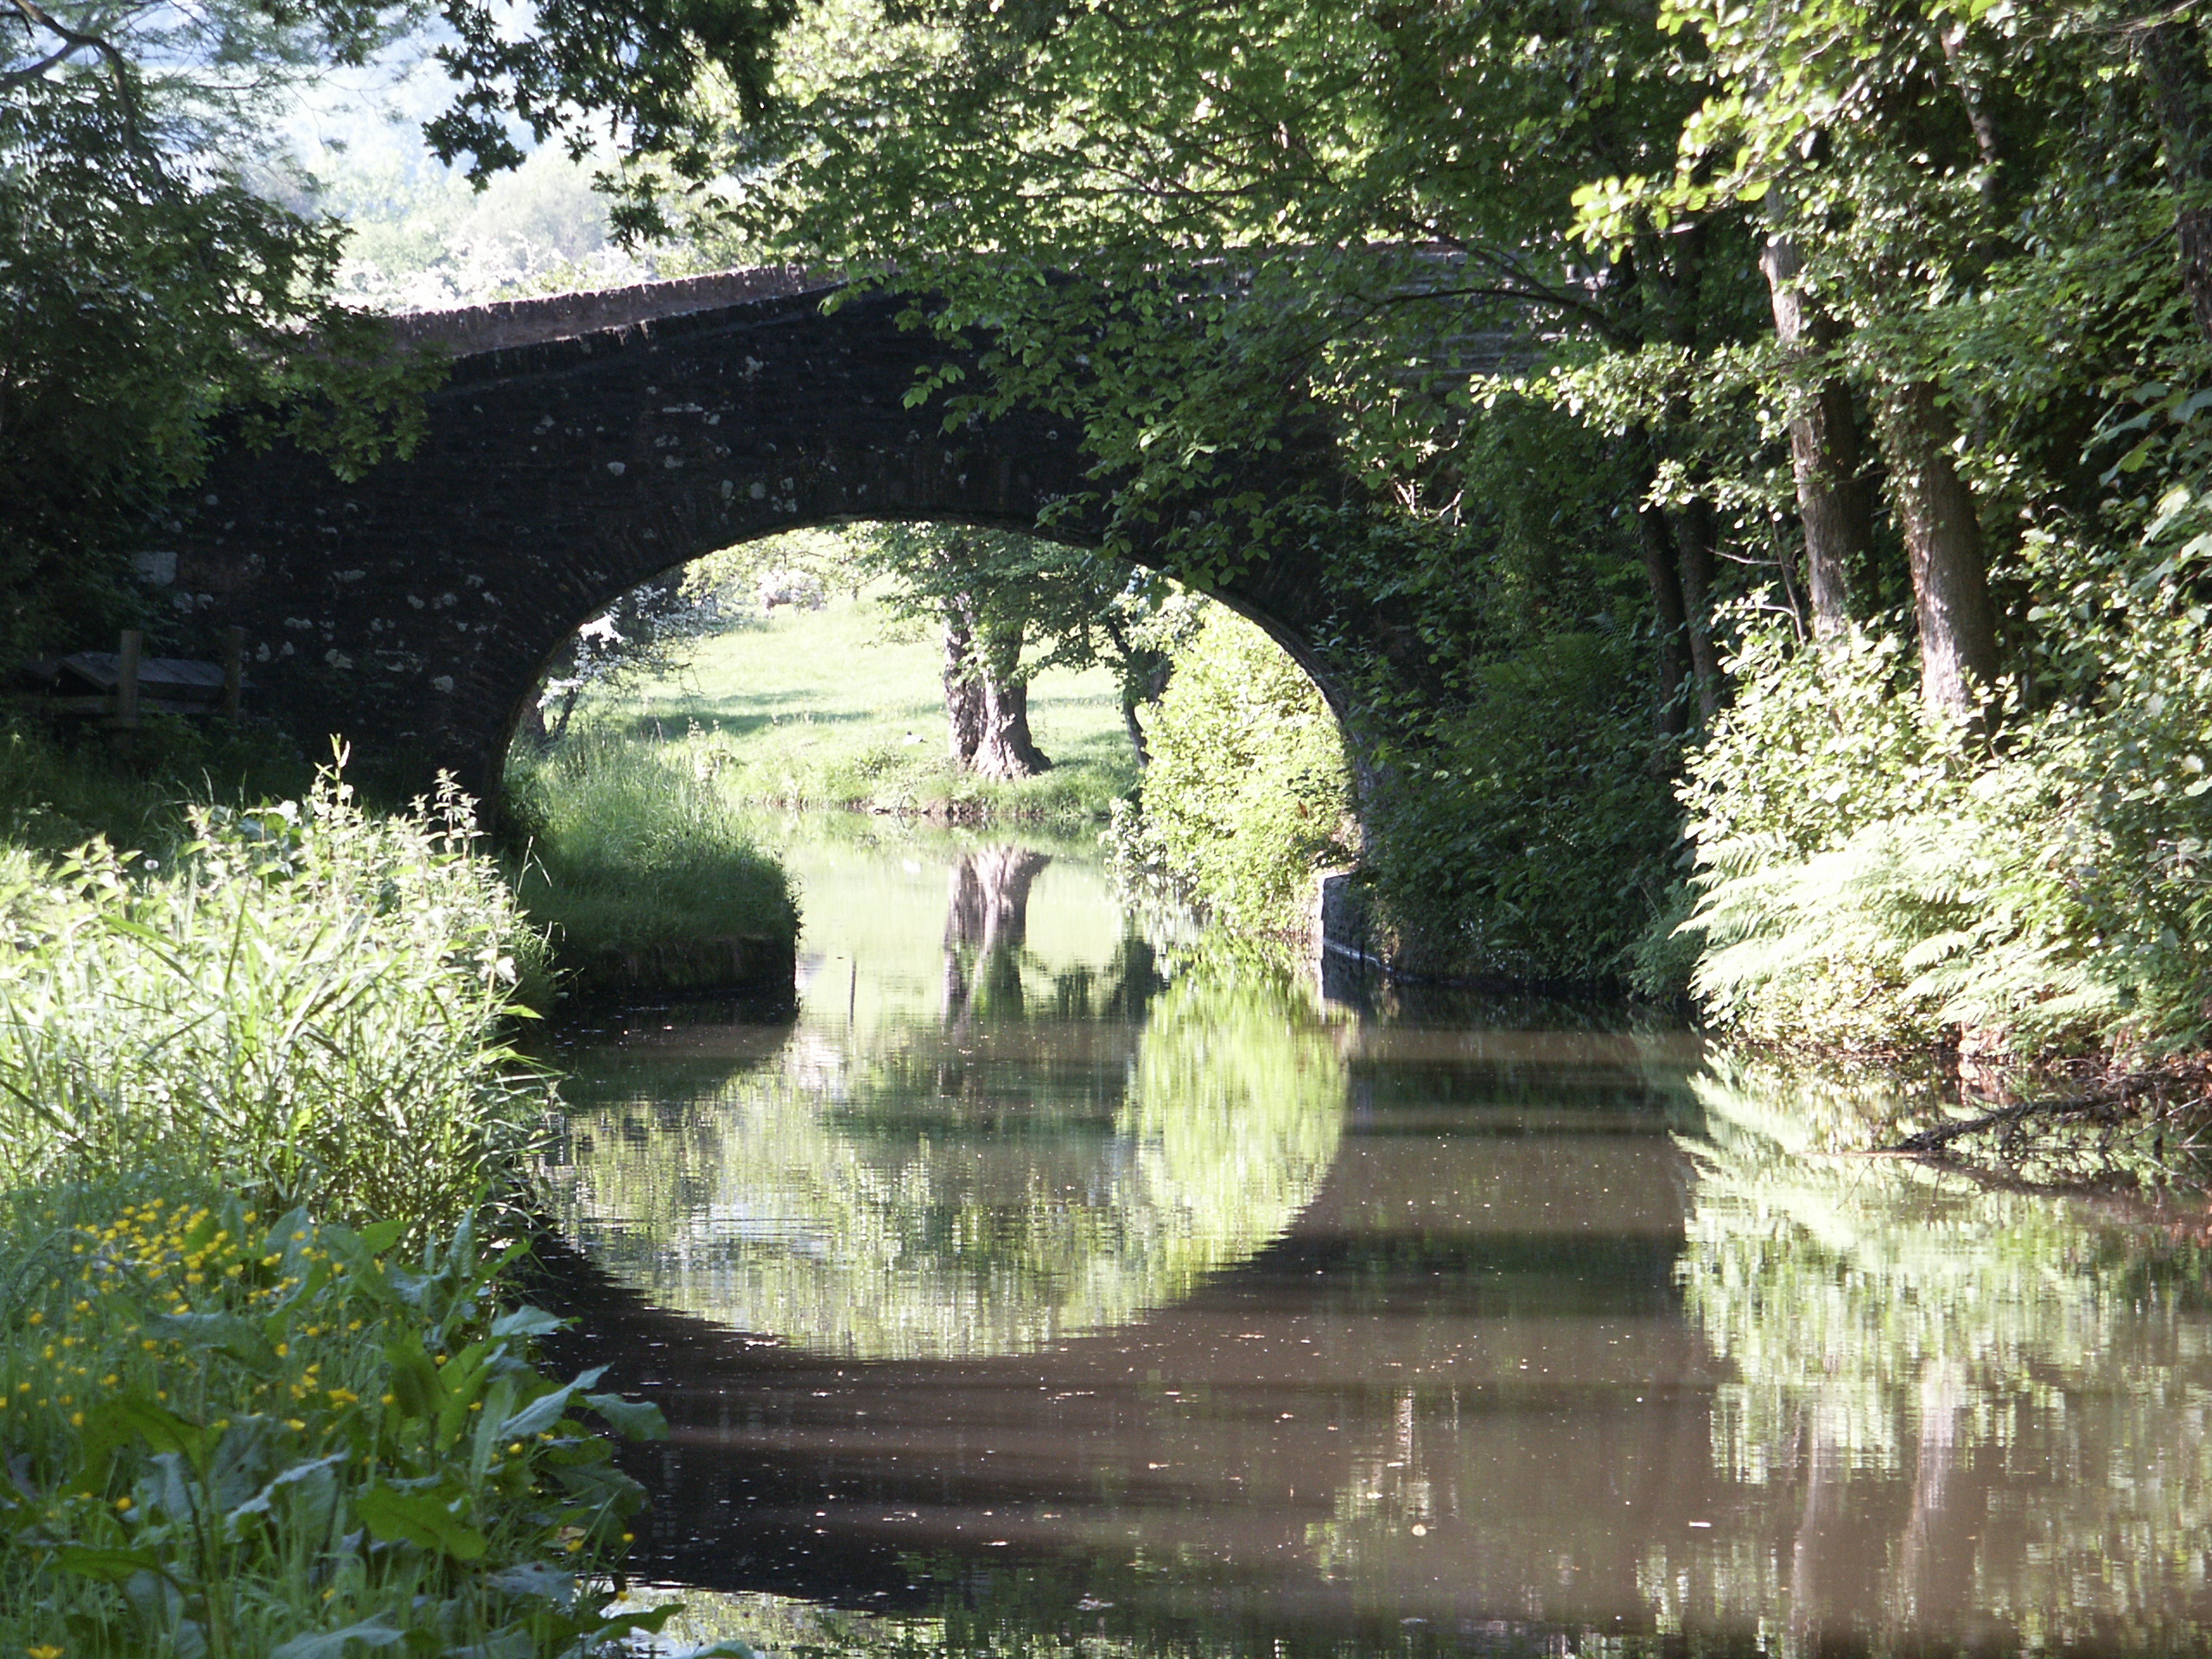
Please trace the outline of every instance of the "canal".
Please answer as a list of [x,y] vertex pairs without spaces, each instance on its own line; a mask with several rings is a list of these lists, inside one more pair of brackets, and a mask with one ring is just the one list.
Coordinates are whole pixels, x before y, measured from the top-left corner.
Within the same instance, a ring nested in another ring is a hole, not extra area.
[[2203,1191],[2108,1179],[2083,1187],[1864,1154],[1935,1104],[1883,1077],[1810,1079],[1618,1012],[1314,983],[1166,910],[1125,910],[1089,846],[836,818],[771,826],[799,882],[805,919],[796,1013],[705,1006],[629,1014],[571,1034],[565,1123],[550,1164],[579,1354],[664,1406],[672,1434],[626,1454],[654,1505],[639,1522],[641,1573],[682,1593],[687,1637],[739,1637],[775,1652],[1167,1653],[2183,1652],[2212,1645],[2212,1306]]

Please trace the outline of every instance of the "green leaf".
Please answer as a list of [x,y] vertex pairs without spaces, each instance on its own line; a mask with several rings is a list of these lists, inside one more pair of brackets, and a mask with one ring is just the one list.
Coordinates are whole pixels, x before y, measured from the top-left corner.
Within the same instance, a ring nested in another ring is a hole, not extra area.
[[668,1436],[668,1426],[659,1406],[650,1402],[630,1402],[613,1393],[587,1395],[582,1401],[628,1440],[662,1440]]
[[576,1576],[541,1562],[529,1561],[508,1567],[489,1575],[485,1582],[512,1596],[544,1600],[565,1609],[574,1599],[576,1587]]
[[176,1453],[204,1475],[216,1436],[215,1431],[185,1419],[153,1402],[124,1397],[104,1408],[97,1415],[94,1433],[101,1438],[125,1439],[134,1437],[144,1440],[156,1452]]
[[496,1338],[522,1337],[526,1338],[552,1334],[564,1329],[568,1322],[539,1308],[524,1306],[494,1320],[491,1333]]
[[410,1335],[387,1346],[386,1356],[392,1368],[391,1391],[396,1407],[404,1417],[434,1422],[446,1395],[437,1369],[423,1348],[419,1338]]
[[365,1250],[372,1255],[381,1254],[396,1243],[404,1231],[405,1224],[398,1220],[389,1219],[372,1224],[359,1230],[356,1236]]
[[389,1486],[376,1485],[353,1497],[355,1513],[375,1537],[383,1541],[407,1541],[440,1551],[457,1561],[473,1561],[483,1558],[489,1544],[482,1533],[457,1517],[437,1491],[403,1492]]
[[575,1391],[575,1385],[570,1385],[551,1390],[536,1398],[510,1417],[499,1426],[496,1438],[503,1440],[523,1439],[550,1429],[563,1416]]
[[270,1659],[346,1659],[351,1643],[373,1649],[387,1649],[404,1644],[403,1633],[377,1619],[358,1623],[335,1630],[302,1635],[289,1639],[272,1650]]
[[107,1583],[121,1584],[141,1572],[154,1573],[174,1583],[175,1580],[155,1550],[101,1548],[69,1544],[56,1549],[54,1560],[63,1570]]
[[[147,1321],[148,1334],[223,1353],[253,1369],[264,1371],[274,1366],[276,1358],[268,1332],[257,1322],[235,1314],[216,1313],[161,1315]],[[281,1318],[273,1322],[282,1327]]]

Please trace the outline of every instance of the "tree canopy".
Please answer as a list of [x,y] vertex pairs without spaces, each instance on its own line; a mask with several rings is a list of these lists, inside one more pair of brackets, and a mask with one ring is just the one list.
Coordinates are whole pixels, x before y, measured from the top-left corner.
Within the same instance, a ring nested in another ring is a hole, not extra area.
[[[1961,789],[2037,793],[2049,869],[2086,857],[2050,804],[2120,761],[2082,734],[2133,717],[2168,722],[2144,753],[2195,753],[2194,691],[2149,690],[2150,636],[2193,611],[2207,549],[2198,491],[2212,281],[2212,61],[2192,16],[2093,0],[1905,0],[1748,10],[1703,0],[1498,0],[1413,9],[1379,0],[853,3],[806,11],[788,35],[769,105],[728,144],[723,180],[692,199],[702,233],[916,294],[916,321],[981,348],[981,374],[947,370],[914,391],[953,422],[1019,401],[1081,419],[1110,537],[1169,542],[1179,573],[1205,584],[1272,537],[1324,548],[1338,582],[1402,621],[1330,647],[1369,710],[1370,874],[1424,910],[1447,890],[1461,946],[1496,965],[1618,962],[1620,914],[1662,909],[1674,852],[1664,780],[1683,764],[1709,781],[1756,764],[1730,701],[1758,676],[1816,671],[1758,642],[1895,635],[1914,646],[1898,692],[1934,711],[1908,772]],[[2178,804],[2161,821],[2100,819],[2104,873],[2210,828]],[[1613,888],[1563,895],[1539,849],[1595,817]],[[1205,502],[1249,460],[1294,448],[1328,459],[1305,486]],[[1731,859],[1800,857],[1741,814],[1712,815],[1710,781],[1690,792],[1702,835],[1738,834]],[[1934,908],[1914,903],[1887,960],[1916,961]]]
[[411,407],[435,365],[391,358],[380,323],[332,297],[344,226],[277,205],[264,179],[285,163],[273,126],[287,101],[330,65],[361,65],[404,31],[436,25],[446,37],[437,54],[454,81],[452,104],[427,129],[435,152],[480,180],[521,161],[525,138],[587,148],[598,128],[661,155],[675,173],[704,165],[713,124],[693,93],[709,77],[740,111],[760,104],[774,33],[791,19],[788,0],[641,0],[586,6],[553,0],[514,12],[460,0],[436,6],[416,0],[218,0],[194,7],[8,0],[0,11],[0,659],[128,610],[127,553],[157,541],[199,467],[215,421],[235,411],[249,437],[283,432],[353,471],[412,436]]

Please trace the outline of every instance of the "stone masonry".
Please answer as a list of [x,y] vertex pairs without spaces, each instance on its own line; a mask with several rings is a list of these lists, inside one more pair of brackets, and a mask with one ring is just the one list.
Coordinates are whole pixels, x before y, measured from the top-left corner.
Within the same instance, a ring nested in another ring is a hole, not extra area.
[[[575,629],[627,588],[708,552],[787,529],[868,519],[932,520],[1027,531],[1054,502],[1089,486],[1077,432],[1065,421],[1028,412],[947,435],[937,410],[905,406],[918,372],[945,354],[927,333],[899,326],[904,300],[867,296],[825,314],[825,286],[794,271],[749,271],[399,320],[402,343],[442,342],[455,358],[415,454],[345,484],[320,459],[285,448],[221,453],[174,550],[141,559],[207,648],[226,626],[245,627],[254,708],[280,717],[314,750],[324,734],[342,734],[366,762],[416,783],[441,766],[493,799],[509,739],[550,658]],[[1313,645],[1325,617],[1319,570],[1291,556],[1256,564],[1217,594],[1278,638],[1338,699]],[[1071,521],[1050,532],[1078,543],[1095,530]]]

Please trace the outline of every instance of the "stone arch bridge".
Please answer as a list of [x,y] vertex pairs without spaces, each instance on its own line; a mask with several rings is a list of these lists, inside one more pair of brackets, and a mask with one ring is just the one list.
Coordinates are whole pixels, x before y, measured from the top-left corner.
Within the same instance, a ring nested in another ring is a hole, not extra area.
[[[242,626],[256,705],[308,741],[341,733],[372,766],[413,783],[445,766],[486,800],[494,800],[507,744],[550,657],[576,628],[626,589],[710,551],[785,530],[861,519],[932,520],[1029,531],[1051,504],[1087,487],[1085,461],[1070,423],[1025,412],[948,437],[935,414],[904,404],[918,369],[944,354],[929,334],[898,326],[901,300],[865,296],[825,315],[823,283],[770,270],[407,317],[398,323],[404,343],[442,342],[454,359],[416,452],[344,483],[318,458],[287,448],[220,454],[175,554],[141,561],[208,646],[226,626]],[[1346,715],[1340,689],[1313,644],[1332,609],[1317,559],[1292,556],[1256,563],[1216,593],[1281,641]],[[1077,543],[1096,529],[1077,522],[1051,532]]]

